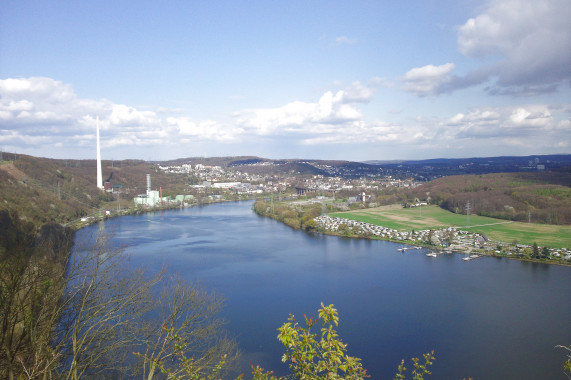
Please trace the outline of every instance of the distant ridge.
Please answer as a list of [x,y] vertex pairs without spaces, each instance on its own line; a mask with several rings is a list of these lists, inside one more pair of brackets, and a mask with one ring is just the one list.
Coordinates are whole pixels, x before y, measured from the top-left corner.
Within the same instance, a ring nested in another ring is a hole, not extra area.
[[571,154],[554,154],[552,155],[540,155],[518,156],[503,156],[481,157],[457,158],[439,158],[419,160],[371,160],[363,161],[363,163],[374,165],[380,165],[403,164],[411,165],[434,164],[453,164],[470,162],[479,163],[487,163],[491,161],[498,163],[525,163],[536,158],[537,158],[544,163],[548,161],[554,162],[567,163],[571,164]]
[[561,170],[567,167],[571,167],[571,154],[555,154],[551,155],[505,156],[461,158],[437,158],[421,160],[371,160],[360,162],[341,160],[296,159],[271,159],[254,156],[198,157],[181,158],[174,160],[154,162],[161,165],[202,164],[208,166],[219,166],[233,170],[240,170],[246,166],[250,172],[261,174],[326,175],[350,178],[357,178],[367,176],[390,176],[396,178],[413,178],[420,181],[427,181],[449,175],[526,172],[542,170]]

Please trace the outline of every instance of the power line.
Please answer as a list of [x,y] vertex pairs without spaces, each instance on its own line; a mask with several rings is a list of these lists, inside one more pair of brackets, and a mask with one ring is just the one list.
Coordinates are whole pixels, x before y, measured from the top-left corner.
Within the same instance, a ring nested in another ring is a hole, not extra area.
[[467,227],[471,226],[470,225],[470,220],[469,222],[470,214],[471,207],[470,205],[470,201],[468,201],[466,205],[467,219]]

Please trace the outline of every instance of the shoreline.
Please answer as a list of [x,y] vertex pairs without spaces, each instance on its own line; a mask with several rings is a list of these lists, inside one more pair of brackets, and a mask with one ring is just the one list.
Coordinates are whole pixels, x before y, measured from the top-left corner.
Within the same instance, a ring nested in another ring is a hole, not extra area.
[[[523,254],[516,255],[504,254],[498,254],[491,250],[486,250],[482,248],[468,247],[466,245],[452,244],[448,246],[439,246],[427,243],[423,241],[417,241],[379,236],[371,235],[366,236],[361,234],[351,232],[340,232],[321,227],[317,227],[312,231],[320,234],[353,239],[365,239],[386,241],[394,243],[434,250],[439,252],[439,254],[448,253],[467,255],[477,255],[489,257],[504,258],[526,262],[566,266],[571,267],[571,261],[560,259],[539,259],[528,257],[523,257]],[[74,221],[64,224],[76,231],[93,224],[113,218],[130,215],[136,215],[151,212],[201,206],[217,203],[230,202],[251,201],[259,198],[252,198],[241,200],[218,200],[210,202],[178,205],[166,205],[144,208],[136,208],[124,209],[119,213],[112,213],[98,218],[96,217],[88,221]],[[257,215],[261,216],[268,217],[282,223],[291,228],[303,230],[302,228],[295,228],[274,217],[270,214],[261,214],[253,210]],[[362,225],[367,223],[336,217],[338,219],[349,222]],[[501,242],[493,242],[493,244],[509,244]],[[377,227],[386,229],[385,227],[377,226]],[[407,247],[405,250],[412,249]]]
[[[62,226],[71,228],[76,231],[102,221],[129,215],[136,215],[159,211],[179,209],[227,202],[235,202],[256,200],[258,198],[250,198],[252,199],[230,200],[217,200],[206,202],[187,204],[165,205],[149,207],[134,207],[127,209],[123,209],[118,213],[116,210],[104,215],[94,216],[92,215],[104,213],[111,210],[100,210],[87,216],[62,224]],[[81,220],[85,218],[89,220]]]
[[[514,246],[504,242],[492,241],[482,235],[466,231],[453,227],[437,230],[429,230],[406,232],[401,232],[384,227],[342,218],[323,215],[318,216],[313,219],[314,224],[310,226],[306,224],[293,225],[280,220],[277,215],[270,213],[269,209],[264,212],[253,207],[253,211],[260,216],[268,217],[284,224],[291,228],[345,238],[354,238],[386,241],[411,246],[418,246],[423,248],[435,250],[441,253],[451,253],[467,255],[477,255],[489,257],[502,258],[527,262],[565,266],[571,267],[571,260],[560,258],[538,258],[530,257],[531,246],[519,245]],[[510,249],[504,253],[497,253],[498,247]],[[448,243],[441,244],[440,237],[447,236]]]

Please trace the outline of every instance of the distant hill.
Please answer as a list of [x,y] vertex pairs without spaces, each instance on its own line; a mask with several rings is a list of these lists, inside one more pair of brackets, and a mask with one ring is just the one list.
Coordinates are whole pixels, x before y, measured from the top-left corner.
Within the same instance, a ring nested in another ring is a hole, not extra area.
[[236,161],[237,163],[244,162],[244,163],[251,162],[257,162],[272,161],[261,158],[253,156],[225,156],[223,157],[194,157],[180,158],[172,160],[162,161],[155,163],[167,166],[172,166],[185,164],[189,164],[193,165],[200,164],[207,166],[214,166],[227,167],[232,166]]
[[571,154],[556,154],[554,155],[541,155],[519,156],[506,156],[484,157],[460,158],[440,158],[420,160],[374,160],[364,161],[364,163],[375,165],[396,165],[400,164],[407,165],[440,165],[455,166],[472,164],[494,166],[512,166],[525,167],[529,165],[530,161],[535,164],[536,158],[538,163],[557,165],[564,164],[568,165],[571,164]]
[[356,162],[337,160],[318,160],[296,159],[269,159],[252,156],[237,156],[233,157],[211,157],[207,158],[195,157],[183,158],[160,162],[159,164],[168,166],[173,165],[191,164],[192,165],[201,164],[207,166],[218,166],[232,170],[236,170],[247,171],[252,174],[275,175],[338,175],[341,173],[346,176],[351,177],[358,177],[370,172],[379,173],[379,168],[373,165]]
[[422,180],[430,180],[445,176],[465,174],[478,174],[495,173],[518,172],[531,172],[541,170],[551,170],[571,166],[571,155],[567,154],[551,155],[513,156],[450,159],[442,158],[422,160],[378,161],[367,161],[364,163],[375,165],[383,169],[388,173],[393,173],[398,176],[412,176],[417,179]]
[[469,201],[471,213],[481,215],[516,221],[552,224],[571,224],[571,168],[565,168],[556,170],[542,172],[496,173],[477,175],[464,175],[443,177],[424,184],[410,191],[412,196],[423,200],[429,197],[431,201],[450,211],[466,214],[466,207]]

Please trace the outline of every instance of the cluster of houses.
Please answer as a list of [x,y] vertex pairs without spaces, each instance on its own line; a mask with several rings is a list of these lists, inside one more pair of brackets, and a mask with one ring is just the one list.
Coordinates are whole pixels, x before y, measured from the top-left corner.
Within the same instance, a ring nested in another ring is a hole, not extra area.
[[[364,236],[375,236],[384,239],[411,244],[429,244],[444,249],[456,252],[472,253],[474,251],[493,255],[522,256],[530,253],[533,247],[525,245],[516,245],[516,246],[489,241],[485,236],[451,227],[435,230],[401,231],[368,223],[342,218],[322,215],[314,218],[318,227],[326,231],[341,233],[348,230],[353,234]],[[550,258],[571,261],[571,250],[564,248],[548,248]]]
[[203,181],[202,185],[191,185],[190,187],[198,191],[204,191],[209,188],[216,189],[220,189],[230,191],[237,194],[262,194],[265,190],[264,185],[252,185],[251,183],[235,182],[217,182],[213,183],[209,181]]
[[159,166],[160,170],[166,173],[179,173],[190,174],[203,181],[196,184],[189,186],[198,192],[205,192],[208,188],[228,190],[240,194],[259,194],[265,192],[276,192],[285,191],[295,179],[281,181],[277,181],[271,176],[266,176],[244,172],[236,170],[227,170],[219,166],[212,166],[200,164],[184,164],[176,166]]
[[418,186],[420,182],[414,181],[412,178],[402,179],[393,178],[389,176],[381,178],[370,178],[364,177],[357,179],[348,179],[341,177],[329,177],[321,175],[314,175],[310,178],[306,178],[301,180],[303,187],[317,191],[336,192],[345,190],[378,191],[382,189],[394,187],[399,188],[413,188]]
[[564,259],[565,260],[571,261],[571,250],[565,248],[561,248],[559,249],[550,249],[550,254],[555,257]]
[[199,164],[191,165],[193,164],[181,164],[183,165],[159,166],[160,170],[166,173],[191,174],[201,179],[212,183],[229,181],[236,182],[260,182],[264,181],[264,176],[246,173],[235,170],[227,170],[219,166],[214,166]]
[[[234,187],[243,193],[250,193],[254,190],[261,190],[265,192],[282,192],[289,188],[298,187],[315,192],[337,192],[345,190],[355,190],[371,192],[376,192],[384,188],[398,187],[403,188],[415,187],[420,184],[411,178],[403,179],[392,178],[391,176],[370,178],[365,176],[358,179],[343,178],[340,174],[352,174],[352,172],[346,173],[347,168],[340,172],[333,171],[337,176],[314,175],[308,178],[294,175],[289,175],[278,178],[274,175],[265,175],[248,173],[249,167],[267,166],[271,164],[264,162],[250,165],[244,165],[239,171],[236,166],[230,170],[219,166],[212,166],[200,164],[188,164],[165,166],[159,166],[160,170],[166,173],[179,173],[189,174],[201,179],[202,183],[195,184],[191,186],[197,190],[202,190],[211,186],[216,187],[218,183],[250,184],[257,189],[245,189],[240,186]],[[314,164],[313,166],[320,167]]]
[[341,232],[348,227],[353,234],[375,236],[385,239],[421,244],[430,244],[442,247],[449,247],[453,246],[455,250],[470,250],[474,248],[481,248],[487,243],[487,239],[481,235],[461,230],[451,227],[443,229],[434,230],[398,231],[398,230],[372,224],[343,218],[321,215],[314,219],[317,225],[326,231]]
[[[516,244],[517,245],[503,244],[497,244],[503,249],[494,251],[495,254],[500,254],[513,257],[519,257],[524,255],[529,254],[533,251],[533,247],[528,245]],[[547,253],[547,257],[552,259],[556,259],[568,261],[571,261],[571,249],[563,248],[552,248],[546,247]],[[543,255],[544,247],[538,247],[538,249]]]

